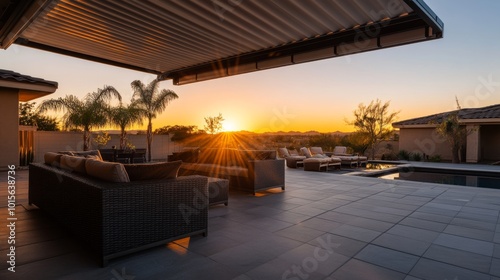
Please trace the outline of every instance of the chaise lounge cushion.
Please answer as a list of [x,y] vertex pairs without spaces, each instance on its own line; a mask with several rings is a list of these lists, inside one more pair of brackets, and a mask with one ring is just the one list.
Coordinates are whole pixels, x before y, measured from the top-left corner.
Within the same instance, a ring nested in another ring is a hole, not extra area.
[[128,175],[123,164],[118,163],[114,162],[109,162],[92,159],[88,159],[82,158],[85,162],[85,168],[88,175],[93,177],[107,181],[114,182],[131,182]]
[[124,166],[127,173],[129,177],[130,181],[150,180],[157,179],[172,179],[177,177],[180,167],[182,163],[182,159],[177,161],[167,162],[154,163],[142,164],[125,164]]

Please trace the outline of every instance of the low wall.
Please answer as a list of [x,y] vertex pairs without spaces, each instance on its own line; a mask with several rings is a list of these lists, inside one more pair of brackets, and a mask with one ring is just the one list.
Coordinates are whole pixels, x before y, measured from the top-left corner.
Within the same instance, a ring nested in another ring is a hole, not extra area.
[[[34,162],[43,162],[43,157],[46,152],[54,151],[73,150],[83,150],[83,132],[70,132],[48,131],[35,131],[34,136]],[[175,152],[182,150],[182,146],[170,140],[171,136],[169,135],[153,135],[152,150],[152,160],[166,160],[168,156]],[[147,148],[146,134],[140,134],[138,135],[127,135],[127,140],[137,148]],[[111,140],[106,145],[100,148],[111,148],[113,145],[119,147],[120,134],[110,134]],[[91,149],[97,149],[97,145],[93,142]],[[97,134],[97,133],[92,135],[93,139]]]

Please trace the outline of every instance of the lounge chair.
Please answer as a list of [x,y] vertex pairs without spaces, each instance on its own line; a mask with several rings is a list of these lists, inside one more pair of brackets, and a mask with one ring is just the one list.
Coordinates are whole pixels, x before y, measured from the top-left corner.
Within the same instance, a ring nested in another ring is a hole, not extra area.
[[343,146],[336,146],[333,151],[333,155],[340,158],[342,162],[342,165],[348,165],[351,167],[357,167],[362,165],[362,164],[366,165],[367,161],[367,157],[350,154],[347,153],[347,147]]
[[[340,169],[341,161],[338,157],[331,157],[326,155],[322,153],[317,153],[313,154],[311,150],[303,146],[300,150],[303,155],[307,158],[303,160],[304,164],[304,171],[321,171],[322,168],[325,168],[327,172],[329,166],[330,167],[332,166],[335,168]],[[322,149],[319,147],[314,147],[316,152],[320,151],[316,148]]]
[[296,168],[302,166],[303,166],[303,160],[307,158],[304,156],[296,155],[292,155],[288,149],[286,148],[279,148],[278,151],[278,157],[285,159],[287,167],[292,168]]

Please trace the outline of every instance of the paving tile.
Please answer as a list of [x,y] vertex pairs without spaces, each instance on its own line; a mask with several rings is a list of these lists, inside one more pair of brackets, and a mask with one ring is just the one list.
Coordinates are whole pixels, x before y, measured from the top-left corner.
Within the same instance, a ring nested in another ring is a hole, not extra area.
[[255,227],[265,231],[274,232],[291,226],[294,224],[286,222],[270,218],[265,217],[261,217],[261,218],[256,219],[246,222],[247,225]]
[[446,233],[476,239],[486,241],[493,241],[495,232],[491,231],[483,230],[454,225],[448,225],[444,231],[442,232]]
[[435,244],[466,251],[483,255],[488,256],[493,256],[494,243],[463,237],[442,233],[432,242]]
[[447,210],[458,211],[462,209],[462,206],[457,205],[453,205],[442,203],[438,203],[434,202],[437,200],[433,200],[433,201],[426,204],[425,203],[425,207],[430,207],[434,208]]
[[356,254],[363,248],[367,245],[367,243],[349,238],[329,233],[327,233],[314,239],[308,243],[314,246],[319,246],[328,250],[333,250],[337,253],[345,256],[352,257]]
[[342,223],[327,220],[320,218],[314,217],[300,223],[300,225],[318,230],[320,230],[326,232],[330,232],[334,229],[342,225]]
[[474,207],[464,206],[466,207],[462,207],[461,212],[474,213],[474,214],[485,215],[496,217],[500,216],[499,215],[499,211],[497,210],[487,209]]
[[485,230],[489,230],[494,231],[496,228],[496,223],[492,223],[480,221],[472,220],[473,219],[454,218],[450,223],[450,224],[455,225]]
[[355,258],[363,261],[377,265],[407,274],[418,261],[419,257],[390,249],[385,248],[374,245],[369,244],[355,256]]
[[493,257],[491,264],[490,274],[494,275],[495,276],[500,276],[500,259],[494,258]]
[[282,237],[277,237],[269,236],[265,239],[253,240],[244,244],[230,248],[210,256],[210,258],[217,262],[231,267],[238,271],[245,272],[263,264],[292,249],[301,245],[303,243]]
[[409,274],[412,276],[424,279],[433,280],[441,280],[446,279],[455,280],[486,280],[490,279],[489,275],[482,273],[451,265],[429,259],[421,258],[414,267]]
[[[332,273],[343,264],[349,260],[349,257],[337,253],[333,250],[331,248],[325,249],[321,246],[314,246],[309,244],[305,244],[280,255],[278,258],[286,261],[292,263],[295,268],[301,271],[300,276],[301,278],[314,273],[318,273],[325,277]],[[289,271],[293,271],[291,266]]]
[[442,215],[446,216],[455,217],[459,211],[457,210],[451,210],[439,208],[431,207],[427,206],[423,206],[417,210],[420,212],[429,213],[433,214]]
[[318,208],[312,207],[309,205],[304,205],[306,206],[302,206],[288,210],[291,212],[297,213],[310,216],[313,217],[321,214],[327,211],[327,210],[320,209]]
[[311,218],[310,216],[292,212],[290,211],[285,211],[278,214],[273,215],[269,215],[269,217],[275,219],[286,222],[294,224],[297,224]]
[[343,206],[338,208],[333,211],[346,214],[349,214],[366,218],[378,220],[392,223],[396,223],[403,219],[405,217],[403,216],[385,213],[379,213],[368,210],[362,209],[358,209],[351,207],[347,206]]
[[380,232],[350,225],[344,224],[330,231],[331,233],[339,235],[358,240],[366,242],[369,242],[373,240],[382,233]]
[[390,234],[385,232],[371,243],[384,247],[419,256],[423,255],[428,248],[431,244],[431,243],[401,236]]
[[308,242],[313,239],[317,238],[317,237],[322,235],[326,232],[318,230],[300,225],[295,225],[276,232],[274,233],[277,235],[289,238],[295,240],[303,242]]
[[436,245],[431,245],[422,257],[450,264],[468,269],[477,271],[485,273],[489,273],[491,261],[491,257],[486,256],[469,252]]
[[405,237],[426,242],[431,242],[438,237],[439,233],[438,232],[422,229],[412,227],[403,225],[397,225],[386,232],[390,234],[391,234]]
[[446,228],[447,224],[443,223],[442,223],[420,219],[415,218],[407,217],[398,224],[410,226],[418,228],[425,229],[438,232],[441,232]]
[[454,217],[450,216],[434,214],[430,213],[421,212],[415,211],[417,212],[413,212],[409,217],[425,220],[443,223],[448,223],[452,221]]
[[[279,258],[276,258],[255,268],[249,271],[245,272],[244,276],[245,278],[241,278],[241,280],[267,279],[294,279],[295,274],[293,269],[296,265],[290,262]],[[325,276],[320,274],[317,272],[313,272],[311,273],[307,273],[308,279],[324,279]],[[197,279],[214,279],[213,277],[205,277]],[[304,273],[302,268],[299,273]],[[233,280],[240,280],[238,277]]]
[[383,221],[379,221],[361,217],[355,217],[357,218],[351,220],[345,223],[347,224],[360,227],[362,228],[374,230],[380,232],[384,232],[394,226],[394,223],[385,222]]
[[371,280],[375,279],[392,280],[401,280],[405,278],[405,274],[388,269],[355,259],[351,259],[331,275],[330,278],[332,277],[338,280]]
[[478,221],[481,221],[489,223],[496,223],[498,218],[497,216],[485,215],[474,213],[467,212],[461,211],[456,216],[456,218],[460,218]]
[[354,203],[349,204],[349,206],[355,208],[359,209],[363,209],[376,212],[383,213],[398,215],[402,216],[406,216],[412,213],[414,211],[412,210],[407,210],[394,208],[390,207],[380,206],[380,204],[376,205],[363,203],[364,199],[363,201],[359,201]]

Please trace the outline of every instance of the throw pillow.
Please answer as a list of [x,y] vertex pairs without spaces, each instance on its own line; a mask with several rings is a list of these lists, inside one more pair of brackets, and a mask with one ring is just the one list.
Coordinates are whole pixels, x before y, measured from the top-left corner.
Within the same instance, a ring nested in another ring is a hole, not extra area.
[[57,153],[53,152],[48,152],[44,154],[44,163],[51,166],[60,167],[60,159],[61,161],[62,154]]
[[181,159],[177,161],[142,164],[125,164],[124,167],[131,181],[149,180],[160,179],[169,179],[176,178],[182,162]]
[[119,163],[113,162],[107,162],[99,160],[91,159],[87,159],[85,163],[85,167],[88,175],[93,177],[107,181],[114,182],[130,182],[129,177],[123,165]]
[[85,163],[86,159],[81,157],[66,155],[62,155],[60,161],[61,168],[62,168],[69,171],[74,171],[82,174],[86,174]]

